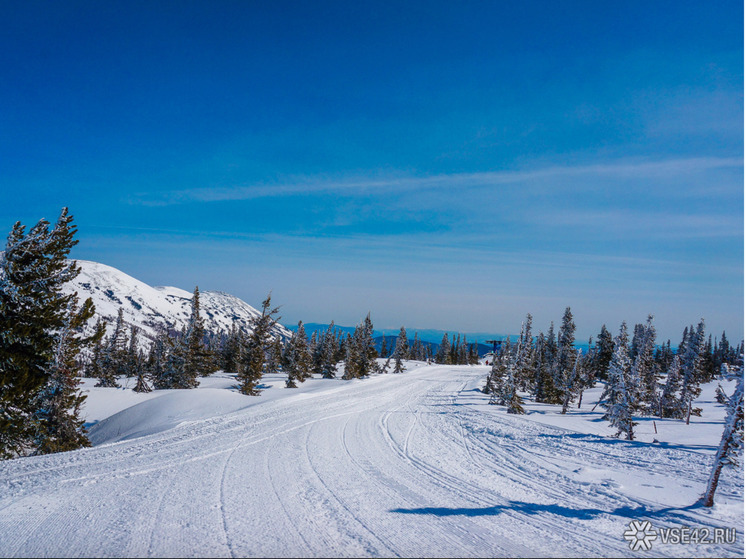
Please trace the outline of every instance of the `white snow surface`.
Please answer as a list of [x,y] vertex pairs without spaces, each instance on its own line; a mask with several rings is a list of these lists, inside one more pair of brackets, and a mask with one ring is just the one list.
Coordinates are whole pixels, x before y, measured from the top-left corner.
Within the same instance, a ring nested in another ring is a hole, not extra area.
[[[123,309],[125,323],[138,327],[144,335],[139,338],[143,347],[149,347],[150,343],[147,338],[154,338],[159,328],[180,330],[188,324],[191,312],[192,293],[176,287],[152,287],[108,265],[77,259],[81,272],[76,279],[65,285],[66,292],[77,292],[81,302],[91,296],[96,308],[96,316],[89,322],[92,326],[100,316],[108,321],[107,333],[113,331],[119,308]],[[250,320],[261,313],[257,309],[235,296],[217,291],[200,291],[200,310],[206,329],[215,332],[228,332],[234,324],[251,332]],[[292,333],[279,324],[275,328],[274,333],[288,339]]]
[[[503,406],[492,406],[480,391],[489,368],[484,366],[432,366],[408,361],[406,373],[378,375],[362,380],[310,379],[296,389],[285,389],[283,375],[265,377],[260,397],[239,395],[233,376],[221,372],[204,379],[197,390],[163,390],[139,395],[126,388],[94,388],[95,379],[83,380],[88,397],[84,410],[95,447],[72,452],[0,462],[0,556],[87,557],[263,556],[274,557],[531,557],[744,556],[743,469],[725,468],[712,510],[694,504],[703,492],[721,433],[725,410],[713,400],[716,383],[706,386],[697,404],[705,410],[687,426],[680,421],[640,419],[638,442],[614,439],[596,404],[601,388],[586,391],[582,405],[561,416],[558,406],[527,403],[528,416],[508,415]],[[631,521],[649,521],[653,527],[737,528],[734,544],[666,544],[656,540],[649,551],[632,551],[623,536]]]

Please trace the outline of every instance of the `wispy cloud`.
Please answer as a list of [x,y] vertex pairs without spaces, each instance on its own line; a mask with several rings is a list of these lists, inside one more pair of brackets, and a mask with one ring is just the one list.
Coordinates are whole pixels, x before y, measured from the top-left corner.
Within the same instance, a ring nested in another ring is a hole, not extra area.
[[[568,186],[567,179],[593,178],[627,180],[651,180],[672,179],[715,170],[737,170],[743,168],[743,157],[696,157],[653,161],[619,161],[600,164],[569,166],[553,166],[535,170],[501,171],[434,175],[430,176],[391,176],[378,178],[356,177],[351,178],[305,177],[274,183],[260,182],[255,184],[139,193],[131,195],[127,200],[131,204],[150,206],[166,206],[197,202],[203,203],[285,197],[299,195],[334,193],[346,195],[386,194],[435,190],[460,190],[478,187],[505,185],[551,185],[555,181]],[[591,184],[587,180],[582,183],[572,183],[572,188],[581,188]]]

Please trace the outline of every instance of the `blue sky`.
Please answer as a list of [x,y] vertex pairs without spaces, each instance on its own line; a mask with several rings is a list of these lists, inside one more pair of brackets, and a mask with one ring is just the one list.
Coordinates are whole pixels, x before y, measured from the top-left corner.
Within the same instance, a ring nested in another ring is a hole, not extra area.
[[683,328],[704,316],[709,332],[727,331],[734,342],[744,337],[743,5],[740,1],[518,2],[0,2],[0,228],[54,217],[68,205],[81,231],[74,256],[110,264],[150,284],[229,291],[257,306],[270,289],[285,321],[356,323],[370,310],[375,326],[514,333],[528,311],[542,331],[570,305],[582,338],[654,315],[660,338],[679,341]]

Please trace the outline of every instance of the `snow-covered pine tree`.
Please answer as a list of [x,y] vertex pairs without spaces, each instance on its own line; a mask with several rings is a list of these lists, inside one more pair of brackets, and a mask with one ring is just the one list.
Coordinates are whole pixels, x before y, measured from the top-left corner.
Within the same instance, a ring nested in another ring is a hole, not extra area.
[[554,333],[554,325],[551,321],[550,327],[546,335],[543,339],[542,347],[543,351],[539,362],[540,366],[536,372],[537,383],[536,392],[536,401],[545,403],[560,404],[562,403],[561,395],[557,389],[554,380],[556,376],[555,372],[557,368],[557,354],[558,352],[557,339]]
[[[360,363],[359,348],[354,335],[347,334],[345,345],[344,370],[342,379],[348,380],[360,377],[359,364]],[[357,334],[357,327],[355,331]]]
[[563,405],[563,413],[566,413],[567,408],[574,395],[573,390],[576,372],[575,362],[577,355],[574,345],[575,341],[575,331],[576,327],[574,323],[570,307],[567,307],[563,316],[562,324],[558,333],[557,354],[553,374],[554,391],[556,394],[556,402]]
[[582,351],[578,349],[575,357],[572,371],[563,377],[564,384],[560,387],[563,397],[563,405],[561,413],[566,414],[572,401],[578,394],[582,392],[583,375],[584,373],[582,365]]
[[296,381],[303,382],[312,376],[312,358],[303,322],[299,321],[297,330],[294,332],[283,353],[283,368],[287,374],[286,388],[297,388]]
[[167,375],[167,362],[169,353],[174,344],[172,339],[165,330],[160,330],[157,334],[151,346],[147,362],[147,370],[155,389],[163,389],[170,388],[171,379]]
[[224,340],[220,353],[220,367],[225,371],[231,373],[238,373],[239,365],[241,358],[242,348],[245,344],[243,331],[239,329],[237,325],[233,323],[230,330]]
[[601,398],[601,405],[607,410],[603,418],[609,421],[611,426],[617,428],[616,437],[624,433],[627,440],[634,440],[634,428],[636,424],[633,420],[633,412],[636,403],[633,398],[633,393],[628,389],[631,373],[631,363],[629,355],[629,344],[626,323],[622,322],[619,335],[615,338],[614,351],[608,372],[608,381],[604,392]]
[[632,367],[632,376],[637,384],[638,409],[649,414],[656,414],[660,408],[658,380],[659,372],[654,357],[656,332],[653,323],[653,316],[649,315],[645,325],[640,325],[639,338]]
[[389,349],[387,346],[386,336],[385,333],[382,337],[380,353],[381,357],[389,357]]
[[270,345],[267,354],[267,361],[265,367],[265,374],[271,374],[278,373],[282,365],[282,359],[283,349],[281,340],[278,335]]
[[91,299],[87,299],[79,310],[75,300],[70,301],[64,324],[55,334],[55,343],[53,359],[49,366],[47,382],[37,397],[37,408],[34,422],[36,429],[33,454],[46,454],[72,450],[90,445],[84,427],[84,420],[80,418],[81,405],[87,397],[78,390],[80,382],[78,378],[79,366],[77,358],[82,348],[96,342],[95,338],[104,335],[101,331],[94,332],[93,336],[83,336],[82,331],[88,320],[94,316],[95,308]]
[[106,329],[106,322],[100,318],[99,318],[93,331],[97,334],[95,337],[90,350],[90,355],[84,367],[84,376],[90,378],[99,378],[101,375],[101,364],[104,347],[104,343],[103,339]]
[[520,390],[528,391],[533,383],[534,347],[532,332],[532,316],[529,312],[521,326],[521,332],[519,338],[519,351],[517,352],[515,369],[516,383]]
[[195,382],[198,376],[207,376],[213,372],[211,367],[212,363],[212,357],[207,350],[204,339],[205,337],[205,331],[204,322],[201,316],[200,305],[200,295],[198,286],[195,286],[191,303],[191,311],[185,337],[185,375],[193,377]]
[[659,411],[658,413],[660,418],[672,418],[681,419],[685,417],[687,409],[686,404],[683,404],[680,398],[682,368],[681,365],[681,359],[679,355],[675,355],[668,368],[666,381],[659,399]]
[[136,380],[133,391],[140,393],[150,392],[152,389],[149,385],[145,377],[145,367],[139,347],[138,342],[138,329],[132,324],[128,354],[128,376],[134,376]]
[[450,364],[451,345],[448,337],[448,333],[444,333],[443,337],[437,351],[435,355],[435,362],[439,364]]
[[741,362],[739,366],[730,367],[726,364],[722,364],[721,373],[724,377],[735,379],[736,387],[733,394],[729,399],[727,405],[727,414],[720,444],[716,453],[712,471],[702,500],[703,505],[707,507],[713,506],[715,493],[723,466],[730,465],[738,466],[744,447],[744,383],[743,356],[741,356]]
[[395,360],[393,373],[400,373],[405,370],[402,361],[409,358],[409,349],[406,331],[403,325],[397,338],[393,356]]
[[351,337],[348,337],[345,359],[345,372],[342,379],[361,378],[377,371],[376,361],[377,353],[373,339],[373,326],[369,313],[363,322],[356,327]]
[[686,410],[686,422],[688,426],[691,415],[700,416],[702,409],[691,406],[693,402],[701,393],[700,383],[704,378],[704,321],[702,318],[696,330],[692,327],[685,331],[685,338],[679,348],[677,354],[681,354],[682,378],[682,384],[680,396],[681,404]]
[[78,243],[75,239],[76,229],[67,208],[63,209],[55,225],[50,231],[50,223],[43,219],[28,231],[19,221],[15,223],[8,237],[4,253],[0,259],[0,459],[12,458],[35,451],[35,437],[38,431],[36,415],[39,402],[39,393],[48,385],[55,361],[55,352],[61,331],[70,320],[69,314],[77,297],[76,293],[62,294],[63,285],[76,277],[80,271],[75,262],[68,259],[71,248]]
[[281,317],[276,316],[280,308],[271,308],[271,292],[263,302],[261,314],[253,318],[251,323],[252,333],[246,338],[242,353],[243,353],[237,376],[240,392],[247,395],[258,395],[261,391],[257,388],[263,374],[268,346],[271,342],[271,331]]
[[124,321],[122,308],[120,306],[115,324],[114,330],[107,340],[102,353],[99,371],[99,380],[95,386],[100,387],[119,387],[118,376],[127,374],[126,366],[127,356],[127,340],[126,327]]
[[324,334],[321,346],[322,348],[321,372],[322,378],[336,378],[336,369],[337,357],[336,352],[337,342],[334,321],[332,321]]
[[609,331],[604,323],[597,338],[595,359],[593,364],[595,371],[595,378],[605,381],[608,377],[608,369],[613,355],[614,347],[614,341],[613,336]]

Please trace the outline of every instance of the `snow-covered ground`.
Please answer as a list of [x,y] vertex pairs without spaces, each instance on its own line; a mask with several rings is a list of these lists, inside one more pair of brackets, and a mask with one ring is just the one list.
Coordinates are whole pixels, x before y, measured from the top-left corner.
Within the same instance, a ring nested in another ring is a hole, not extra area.
[[[642,419],[635,442],[613,439],[599,409],[591,411],[601,391],[587,390],[581,408],[562,416],[557,406],[527,403],[527,416],[510,416],[479,391],[489,369],[484,366],[430,366],[409,361],[407,372],[351,381],[311,379],[296,389],[285,389],[283,376],[266,378],[261,397],[238,395],[233,377],[220,373],[203,380],[200,389],[136,394],[127,389],[94,388],[90,379],[84,382],[89,395],[85,410],[94,449],[0,462],[0,556],[438,556],[744,556],[744,470],[725,469],[712,510],[694,504],[702,493],[721,432],[724,408],[713,401],[715,384],[706,386],[698,404],[705,411],[688,426],[679,421]],[[686,527],[698,535],[736,527],[736,543],[674,544],[655,539],[650,550],[632,551],[623,535],[632,521],[649,521],[651,530]]]

